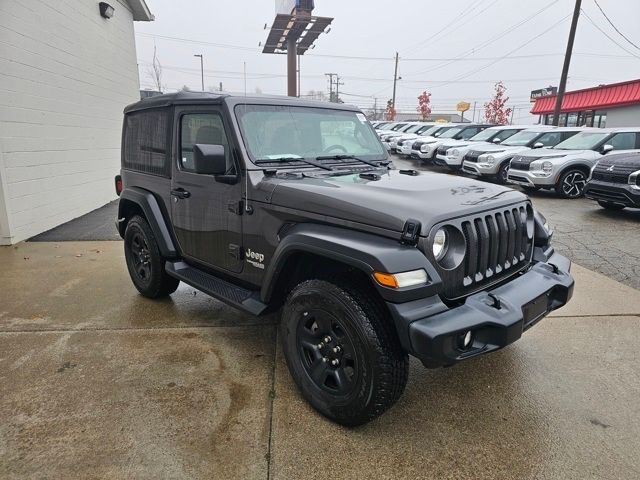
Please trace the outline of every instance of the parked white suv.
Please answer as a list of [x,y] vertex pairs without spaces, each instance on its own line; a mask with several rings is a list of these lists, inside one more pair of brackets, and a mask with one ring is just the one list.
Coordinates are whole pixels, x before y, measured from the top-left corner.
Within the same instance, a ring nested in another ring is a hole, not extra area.
[[436,124],[423,131],[418,136],[409,135],[401,137],[396,140],[396,154],[410,156],[414,142],[420,141],[428,137],[437,138],[443,133],[452,127],[451,124]]
[[590,129],[577,134],[557,145],[553,149],[534,150],[514,156],[510,164],[507,177],[509,183],[516,184],[531,189],[553,189],[564,198],[577,198],[582,196],[592,167],[604,155],[612,151],[632,151],[640,149],[640,128],[617,128],[613,129]]
[[392,153],[396,153],[397,146],[397,142],[401,140],[412,138],[416,138],[421,135],[432,127],[435,123],[418,123],[411,127],[407,129],[400,135],[395,135],[392,137],[388,137],[387,141],[389,145],[389,149]]
[[508,138],[529,127],[526,126],[517,126],[510,125],[506,126],[495,126],[487,128],[467,140],[453,140],[439,147],[434,161],[437,165],[446,166],[453,170],[458,170],[462,168],[464,154],[474,145],[481,144],[485,146],[489,144],[499,144]]
[[467,140],[481,131],[489,127],[489,125],[469,124],[459,124],[448,129],[438,137],[425,137],[414,142],[411,151],[411,156],[427,161],[434,159],[438,147],[452,140]]
[[480,177],[491,177],[496,179],[501,183],[506,183],[509,164],[512,158],[517,154],[521,154],[533,149],[551,148],[586,129],[578,127],[570,127],[556,128],[548,126],[541,126],[522,131],[505,140],[499,145],[476,145],[464,155],[463,172]]

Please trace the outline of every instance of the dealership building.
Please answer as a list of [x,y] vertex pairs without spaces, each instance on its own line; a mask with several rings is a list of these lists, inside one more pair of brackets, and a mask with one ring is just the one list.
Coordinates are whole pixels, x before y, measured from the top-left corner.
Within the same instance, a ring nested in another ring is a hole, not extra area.
[[[618,83],[605,85],[568,92],[564,95],[559,122],[559,126],[618,127],[633,127],[640,126],[640,79]],[[549,125],[553,123],[555,106],[557,96],[555,94],[536,97],[531,113],[540,116],[540,123]]]
[[102,206],[115,198],[114,177],[119,171],[123,107],[140,99],[138,71],[133,22],[154,20],[144,0],[110,0],[103,2],[88,0],[49,1],[37,0],[1,1],[0,39],[0,244],[9,245],[31,237]]

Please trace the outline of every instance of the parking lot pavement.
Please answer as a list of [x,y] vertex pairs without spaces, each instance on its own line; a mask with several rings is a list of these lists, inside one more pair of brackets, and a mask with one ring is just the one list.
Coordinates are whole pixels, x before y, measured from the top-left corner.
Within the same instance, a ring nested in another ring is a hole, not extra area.
[[58,244],[30,243],[0,249],[3,275],[0,304],[0,478],[256,478],[506,478],[639,478],[640,466],[640,359],[636,347],[636,333],[640,327],[640,297],[637,291],[576,265],[574,269],[577,285],[573,302],[529,331],[522,340],[500,352],[447,369],[426,370],[414,360],[406,393],[397,405],[379,419],[359,429],[345,429],[323,419],[302,400],[291,381],[276,341],[275,317],[256,319],[239,313],[184,285],[167,301],[155,302],[141,298],[129,282],[119,242],[67,242]]
[[[640,209],[626,209],[620,212],[611,212],[599,207],[596,202],[586,199],[567,200],[559,198],[552,192],[541,191],[528,194],[531,198],[535,207],[544,214],[555,231],[554,244],[557,250],[581,265],[640,290]],[[398,168],[409,168],[448,173],[446,168],[427,166],[421,161],[392,157]]]

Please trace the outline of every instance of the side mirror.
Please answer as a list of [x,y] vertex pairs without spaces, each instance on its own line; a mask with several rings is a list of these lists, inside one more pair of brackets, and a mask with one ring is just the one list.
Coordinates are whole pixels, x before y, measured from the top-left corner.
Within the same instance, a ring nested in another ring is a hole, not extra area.
[[194,147],[194,154],[193,158],[194,164],[194,171],[199,174],[214,175],[222,175],[226,173],[227,169],[225,151],[225,147],[222,145],[196,144]]
[[533,149],[537,149],[542,148],[545,146],[542,142],[538,142],[533,145]]
[[601,152],[603,155],[608,153],[614,150],[614,146],[610,144],[606,144],[602,146],[601,151]]
[[493,138],[493,143],[495,144],[499,144],[503,141],[499,138],[495,138],[494,140]]

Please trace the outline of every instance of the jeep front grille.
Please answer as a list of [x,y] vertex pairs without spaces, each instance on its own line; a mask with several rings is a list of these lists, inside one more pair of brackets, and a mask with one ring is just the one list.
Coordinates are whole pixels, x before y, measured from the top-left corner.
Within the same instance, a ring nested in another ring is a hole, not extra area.
[[[443,268],[436,262],[436,266],[443,282],[443,294],[445,298],[452,300],[460,298],[504,280],[522,270],[530,264],[533,251],[533,209],[529,203],[524,203],[517,206],[505,208],[452,222],[446,224],[462,232],[466,245],[466,251],[461,263],[451,270]],[[435,227],[434,233],[443,225]]]

